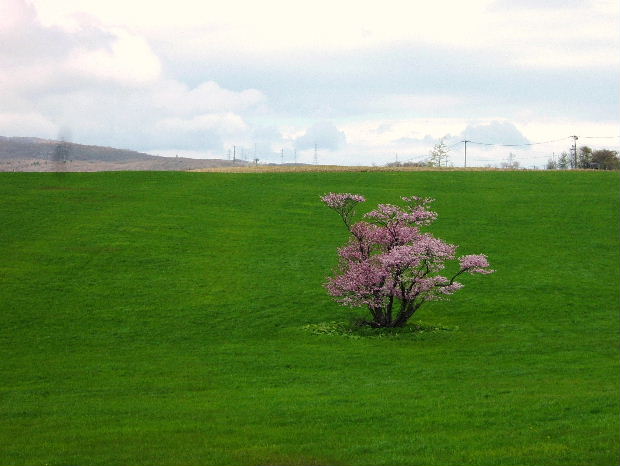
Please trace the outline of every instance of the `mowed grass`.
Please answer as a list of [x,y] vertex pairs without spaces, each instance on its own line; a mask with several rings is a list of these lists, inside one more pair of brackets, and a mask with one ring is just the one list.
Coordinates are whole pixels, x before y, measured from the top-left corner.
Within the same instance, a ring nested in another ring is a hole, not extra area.
[[[145,172],[80,174],[0,174],[0,465],[616,465],[619,461],[619,173],[525,172],[279,173],[245,174]],[[338,216],[320,204],[319,195],[332,191],[366,194],[369,201],[362,210],[412,194],[435,197],[439,219],[430,229],[440,238],[460,245],[459,253],[486,253],[497,272],[490,276],[465,276],[465,287],[448,302],[428,303],[417,316],[422,323],[447,327],[449,331],[384,338],[356,338],[311,334],[304,326],[362,315],[333,303],[321,285],[337,263],[336,250],[347,238]]]

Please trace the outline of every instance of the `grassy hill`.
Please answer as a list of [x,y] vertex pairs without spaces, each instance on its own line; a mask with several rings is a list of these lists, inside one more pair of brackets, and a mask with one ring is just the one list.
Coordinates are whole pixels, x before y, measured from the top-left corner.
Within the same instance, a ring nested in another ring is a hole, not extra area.
[[183,157],[162,157],[129,150],[28,137],[6,137],[0,136],[0,172],[49,172],[73,172],[151,170],[177,170],[175,171],[251,165],[246,161],[238,160],[234,165],[232,161],[219,159],[194,159]]
[[[114,464],[311,465],[611,465],[619,462],[619,255],[618,173],[585,172],[229,173],[0,173],[0,465]],[[332,190],[366,194],[368,210],[378,202],[396,202],[401,195],[416,194],[435,197],[439,219],[431,229],[438,237],[460,245],[459,253],[486,253],[497,272],[489,276],[464,278],[465,287],[448,302],[431,303],[419,311],[419,320],[449,330],[383,338],[354,338],[309,333],[305,325],[344,320],[355,313],[332,302],[321,286],[337,261],[335,249],[347,239],[337,216],[319,203],[319,196]]]
[[146,160],[155,157],[151,155],[135,151],[90,145],[86,145],[61,141],[43,139],[31,137],[4,137],[0,136],[0,159],[14,158],[15,159],[34,159],[53,160],[59,148],[64,149],[63,157],[74,160],[95,160],[109,162],[133,162]]

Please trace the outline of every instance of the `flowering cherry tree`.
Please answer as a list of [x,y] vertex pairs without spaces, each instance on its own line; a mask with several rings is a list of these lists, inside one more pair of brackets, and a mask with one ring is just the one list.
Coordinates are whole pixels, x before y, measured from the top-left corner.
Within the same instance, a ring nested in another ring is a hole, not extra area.
[[454,280],[462,274],[492,274],[486,255],[466,255],[458,258],[459,269],[450,279],[440,274],[448,260],[456,260],[457,246],[444,242],[428,233],[422,232],[420,228],[433,222],[438,215],[428,208],[433,199],[414,196],[402,197],[405,207],[388,204],[379,204],[376,209],[364,215],[364,221],[352,222],[357,204],[365,201],[364,196],[347,193],[330,193],[321,197],[324,203],[339,214],[350,234],[349,242],[338,250],[340,260],[338,272],[327,280],[326,289],[341,304],[353,307],[368,307],[372,319],[365,324],[375,327],[403,327],[425,302],[442,299],[458,291],[464,285]]

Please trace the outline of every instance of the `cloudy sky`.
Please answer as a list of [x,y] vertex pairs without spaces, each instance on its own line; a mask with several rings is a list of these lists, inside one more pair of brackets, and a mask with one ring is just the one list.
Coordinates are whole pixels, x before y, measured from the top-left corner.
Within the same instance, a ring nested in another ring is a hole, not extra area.
[[552,143],[515,147],[468,144],[468,165],[499,165],[511,151],[523,166],[544,165],[549,155],[568,149],[571,135],[580,135],[579,145],[618,148],[620,131],[620,3],[616,0],[496,0],[444,1],[384,0],[380,2],[247,0],[181,0],[158,2],[147,0],[0,0],[0,136],[65,137],[75,142],[127,148],[155,154],[226,158],[233,147],[246,159],[257,157],[264,163],[285,161],[312,162],[316,144],[319,163],[370,164],[423,159],[441,138],[452,147],[450,154],[453,165],[463,165],[463,139],[492,144],[521,144],[557,140]]

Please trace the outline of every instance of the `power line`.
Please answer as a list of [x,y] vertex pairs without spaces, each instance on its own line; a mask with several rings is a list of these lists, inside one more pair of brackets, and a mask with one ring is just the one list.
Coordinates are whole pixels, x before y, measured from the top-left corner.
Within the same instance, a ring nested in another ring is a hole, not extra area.
[[[458,141],[446,147],[447,150],[454,148],[460,144],[464,144],[464,167],[467,167],[467,143],[485,146],[512,147],[525,147],[553,143],[563,141],[568,139],[572,139],[573,143],[570,148],[570,151],[573,159],[573,163],[576,167],[576,157],[577,153],[576,146],[576,142],[579,137],[575,135],[572,135],[561,138],[544,141],[540,141],[516,144],[489,143],[489,142],[474,141],[466,139]],[[620,138],[620,136],[580,136],[584,139],[613,139]],[[531,154],[529,159],[537,159],[548,158],[548,156],[537,155]],[[474,160],[478,161],[480,159],[476,158]]]
[[[513,147],[529,146],[536,145],[552,143],[562,141],[568,139],[572,139],[574,136],[567,136],[562,138],[551,140],[535,142],[515,144],[491,143],[478,141],[466,140],[457,141],[457,142],[447,147],[448,150],[462,143],[468,143],[480,145],[490,146]],[[611,139],[620,138],[620,136],[579,136],[580,138],[585,139]]]
[[[572,136],[565,137],[553,140],[537,142],[526,143],[516,144],[512,144],[490,143],[480,142],[468,140],[467,142],[474,144],[481,145],[491,146],[512,147],[529,146],[557,142],[571,138]],[[459,142],[465,142],[464,140]]]

